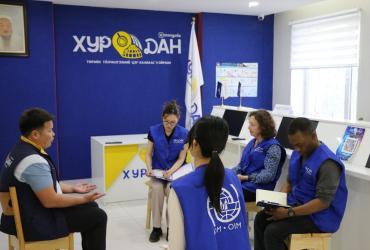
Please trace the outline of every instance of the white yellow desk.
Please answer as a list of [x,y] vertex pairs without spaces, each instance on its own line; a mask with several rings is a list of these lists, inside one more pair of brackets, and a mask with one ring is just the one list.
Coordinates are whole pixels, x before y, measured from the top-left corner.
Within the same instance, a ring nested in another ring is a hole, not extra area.
[[146,173],[145,156],[146,152],[147,136],[146,134],[137,134],[135,135],[95,136],[91,138],[91,151],[92,177],[98,186],[99,190],[103,190],[107,194],[104,198],[104,202],[112,202],[145,199],[147,195],[147,189],[144,182],[148,180]]

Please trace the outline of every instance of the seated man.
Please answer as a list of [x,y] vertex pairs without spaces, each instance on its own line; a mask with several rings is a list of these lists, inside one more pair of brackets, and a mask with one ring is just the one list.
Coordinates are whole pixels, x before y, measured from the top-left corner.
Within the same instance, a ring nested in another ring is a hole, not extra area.
[[[8,192],[10,186],[16,186],[24,234],[26,241],[48,240],[66,236],[71,232],[81,232],[82,238],[82,245],[84,250],[105,250],[107,215],[94,201],[104,195],[97,192],[86,194],[94,189],[96,185],[78,184],[72,186],[59,182],[58,171],[48,154],[43,150],[51,146],[54,137],[52,116],[45,110],[38,108],[32,108],[23,113],[19,122],[20,131],[22,135],[9,154],[1,171],[0,178],[0,192]],[[0,228],[3,233],[16,235],[14,217],[2,214]],[[80,193],[87,193],[79,196],[64,194],[73,192]]]
[[319,141],[314,127],[311,121],[305,118],[296,118],[291,122],[288,132],[289,141],[295,148],[291,157],[287,184],[283,186],[281,192],[288,192],[288,204],[292,206],[291,208],[276,208],[259,212],[256,217],[254,227],[255,231],[254,240],[254,250],[280,250],[285,249],[284,241],[290,234],[299,233],[315,233],[326,232],[331,233],[337,231],[343,217],[346,205],[348,193],[345,180],[345,171],[343,163],[337,157],[326,145]]

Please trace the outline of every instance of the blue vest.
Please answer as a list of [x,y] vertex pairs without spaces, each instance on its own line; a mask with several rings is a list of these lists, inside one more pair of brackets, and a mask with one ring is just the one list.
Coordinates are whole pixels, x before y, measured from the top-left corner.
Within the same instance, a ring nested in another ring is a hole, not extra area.
[[301,157],[295,150],[291,157],[289,171],[289,176],[292,188],[292,192],[288,194],[288,204],[292,205],[297,204],[304,204],[316,198],[316,191],[317,175],[321,166],[326,160],[330,159],[336,162],[338,167],[341,168],[341,174],[339,184],[333,200],[328,208],[310,215],[316,226],[323,232],[336,232],[339,227],[345,211],[348,193],[345,178],[345,169],[343,164],[337,157],[323,142],[311,155],[306,161],[301,164]]
[[[8,192],[10,186],[16,186],[17,192],[24,235],[26,241],[31,241],[48,240],[66,236],[68,235],[68,230],[64,215],[61,209],[55,208],[45,208],[36,196],[30,186],[17,180],[14,176],[15,169],[22,159],[30,155],[37,154],[46,159],[50,167],[55,191],[56,190],[57,174],[56,169],[50,157],[39,152],[40,151],[30,144],[20,140],[15,146],[9,154],[0,175],[0,192]],[[2,214],[1,219],[0,230],[5,233],[8,234],[16,235],[14,220],[14,216],[6,216]]]
[[246,175],[250,175],[254,173],[259,173],[265,168],[264,163],[267,151],[273,145],[278,145],[281,149],[281,155],[279,165],[275,177],[272,182],[266,183],[261,183],[257,184],[247,181],[242,182],[243,189],[256,193],[256,189],[274,190],[276,184],[281,174],[282,168],[286,158],[286,151],[279,143],[276,139],[272,138],[270,139],[264,140],[260,143],[254,148],[254,146],[256,139],[252,139],[247,145],[243,152],[242,157],[240,162],[241,174]]
[[217,214],[216,210],[211,207],[206,189],[204,185],[204,175],[206,166],[202,166],[195,169],[195,171],[175,181],[171,185],[177,195],[183,212],[186,246],[186,250],[222,250],[226,249],[241,250],[250,250],[250,245],[248,237],[248,232],[247,217],[242,190],[240,182],[236,176],[231,170],[225,169],[225,173],[224,184],[221,195],[221,213]]
[[188,130],[178,125],[175,127],[172,135],[168,143],[165,133],[164,128],[162,124],[158,124],[150,127],[150,132],[153,139],[154,147],[152,158],[152,165],[153,169],[159,169],[166,170],[170,169],[173,165],[178,159],[180,152],[182,151],[187,138]]

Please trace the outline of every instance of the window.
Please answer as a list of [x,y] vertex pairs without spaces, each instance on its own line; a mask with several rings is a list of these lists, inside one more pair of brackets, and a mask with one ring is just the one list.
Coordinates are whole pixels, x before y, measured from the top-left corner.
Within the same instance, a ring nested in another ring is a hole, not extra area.
[[291,105],[296,114],[300,114],[337,120],[350,119],[356,119],[357,87],[359,52],[360,20],[360,11],[349,12],[337,14],[308,21],[296,22],[291,25]]

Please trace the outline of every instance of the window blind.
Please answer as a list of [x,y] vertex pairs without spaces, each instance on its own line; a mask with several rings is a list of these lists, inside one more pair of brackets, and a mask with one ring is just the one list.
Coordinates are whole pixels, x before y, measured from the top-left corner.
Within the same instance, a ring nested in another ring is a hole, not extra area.
[[295,23],[291,25],[291,69],[313,68],[332,67],[339,67],[358,66],[360,33],[360,11],[358,11],[322,18],[310,21],[306,21]]

